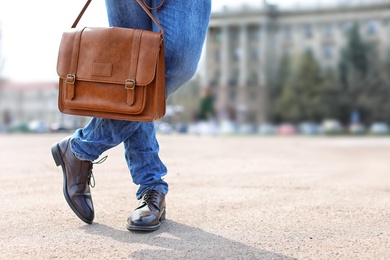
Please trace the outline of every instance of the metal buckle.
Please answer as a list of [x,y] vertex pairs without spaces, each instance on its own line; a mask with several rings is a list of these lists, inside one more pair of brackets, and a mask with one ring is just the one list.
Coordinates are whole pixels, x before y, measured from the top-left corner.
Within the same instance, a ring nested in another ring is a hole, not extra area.
[[127,79],[125,82],[125,88],[128,90],[134,90],[136,83],[137,82],[133,79]]
[[76,79],[76,76],[73,74],[68,74],[66,78],[66,84],[74,84]]

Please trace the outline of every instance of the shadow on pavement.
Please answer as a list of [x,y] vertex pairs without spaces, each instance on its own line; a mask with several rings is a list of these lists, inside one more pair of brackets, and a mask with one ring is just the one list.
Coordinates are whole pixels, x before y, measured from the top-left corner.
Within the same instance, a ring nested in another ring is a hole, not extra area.
[[[233,259],[277,259],[290,260],[295,258],[268,251],[255,248],[227,238],[204,231],[200,229],[169,220],[165,220],[161,228],[157,231],[148,233],[140,232],[131,232],[124,230],[118,230],[103,224],[97,223],[81,227],[89,234],[100,236],[106,236],[123,243],[123,250],[129,250],[128,258],[133,259]],[[139,250],[134,250],[135,245],[139,245]]]

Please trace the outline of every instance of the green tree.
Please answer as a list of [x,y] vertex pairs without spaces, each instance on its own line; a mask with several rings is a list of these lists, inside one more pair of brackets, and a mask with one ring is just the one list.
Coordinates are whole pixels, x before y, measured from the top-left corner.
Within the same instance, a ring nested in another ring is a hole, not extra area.
[[[292,66],[292,60],[290,56],[285,52],[280,62],[279,68],[276,75],[275,84],[269,86],[268,91],[268,96],[269,100],[268,105],[268,116],[271,121],[278,122],[282,120],[281,116],[278,110],[276,105],[281,97],[284,87],[290,83],[292,78],[293,73]],[[290,95],[289,93],[284,95]]]
[[321,98],[324,106],[323,111],[322,119],[331,118],[339,118],[339,103],[338,99],[340,94],[340,84],[338,80],[338,76],[337,71],[333,68],[326,68],[323,72],[323,80],[322,93]]
[[303,121],[320,121],[327,112],[326,103],[325,105],[323,97],[324,87],[324,81],[320,67],[311,52],[312,51],[307,51],[301,56],[297,72],[292,75],[292,79],[284,82],[280,96],[276,103],[275,108],[276,114],[284,121],[296,122]]
[[337,97],[339,113],[338,118],[345,124],[349,123],[351,113],[357,112],[364,118],[366,112],[362,104],[362,100],[364,100],[367,90],[371,87],[368,80],[370,75],[373,71],[370,67],[369,60],[369,56],[373,54],[371,48],[363,40],[359,32],[359,27],[356,23],[351,29],[348,36],[346,47],[342,49],[340,63],[339,61],[340,85],[340,89],[338,99]]
[[363,83],[365,86],[358,97],[357,104],[362,114],[364,123],[369,124],[375,121],[385,121],[390,122],[390,79],[388,73],[390,66],[389,62],[381,62],[379,58],[374,54],[369,56],[368,60],[369,66],[369,70],[364,79]]

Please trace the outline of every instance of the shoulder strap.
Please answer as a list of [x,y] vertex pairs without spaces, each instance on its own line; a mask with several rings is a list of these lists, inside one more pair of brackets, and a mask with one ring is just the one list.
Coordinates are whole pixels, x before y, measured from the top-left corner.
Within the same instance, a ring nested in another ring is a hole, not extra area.
[[[138,4],[139,4],[152,20],[158,27],[160,30],[163,37],[164,35],[164,31],[162,27],[158,21],[155,18],[150,11],[151,10],[155,10],[161,8],[165,1],[166,0],[162,0],[161,4],[158,7],[154,8],[149,7],[145,2],[147,0],[136,0]],[[73,24],[71,28],[75,28],[79,22],[92,0],[87,0],[86,4],[84,6],[76,19]]]
[[88,0],[81,11],[76,19],[73,24],[71,28],[75,28],[80,20],[84,13],[88,7],[92,0]]
[[164,3],[165,0],[162,0],[161,4],[157,7],[155,8],[151,8],[145,4],[145,0],[141,1],[142,0],[136,0],[137,2],[144,10],[153,21],[158,27],[160,30],[163,37],[164,35],[164,31],[162,27],[158,21],[155,18],[152,14],[149,9],[155,10],[161,8]]

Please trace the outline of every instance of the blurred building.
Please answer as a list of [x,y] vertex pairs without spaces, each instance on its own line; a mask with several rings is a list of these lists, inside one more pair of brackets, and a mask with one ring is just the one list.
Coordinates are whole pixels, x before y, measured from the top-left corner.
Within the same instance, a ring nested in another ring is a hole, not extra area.
[[337,66],[341,50],[345,45],[348,31],[355,23],[359,24],[362,37],[376,48],[381,57],[388,57],[390,50],[390,6],[389,1],[379,0],[361,1],[339,1],[338,5],[330,6],[323,4],[327,1],[317,0],[315,5],[304,8],[298,6],[294,8],[280,9],[276,6],[264,4],[264,8],[254,10],[248,7],[232,10],[228,9],[212,14],[205,48],[203,70],[201,74],[201,87],[212,88],[216,96],[216,106],[219,120],[231,120],[242,124],[249,123],[260,124],[266,120],[267,85],[271,84],[283,55],[287,53],[293,56],[310,49],[322,67]]
[[79,127],[85,123],[87,119],[83,117],[78,117],[68,116],[60,113],[57,103],[58,97],[58,83],[54,82],[24,83],[18,83],[7,81],[2,81],[0,85],[0,126],[5,127],[12,127],[31,124],[50,127],[51,126],[55,126],[69,128],[74,128]]

